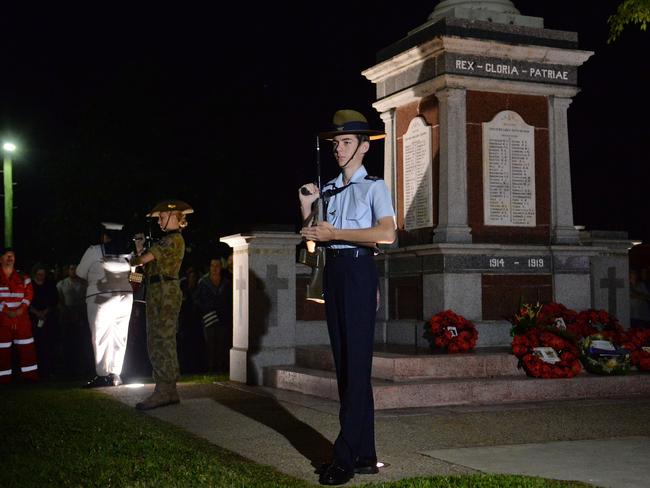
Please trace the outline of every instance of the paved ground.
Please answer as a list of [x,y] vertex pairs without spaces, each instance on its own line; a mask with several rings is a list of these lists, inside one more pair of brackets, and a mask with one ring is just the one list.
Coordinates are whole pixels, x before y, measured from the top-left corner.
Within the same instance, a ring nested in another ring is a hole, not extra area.
[[[637,398],[525,404],[444,407],[382,411],[376,413],[376,432],[378,452],[381,461],[387,464],[376,476],[356,476],[352,483],[393,480],[410,477],[482,472],[527,474],[549,478],[584,481],[599,486],[622,488],[650,486],[650,398]],[[314,466],[327,459],[338,430],[338,403],[295,393],[223,382],[212,385],[179,385],[182,404],[152,410],[149,414],[179,426],[222,447],[296,477],[315,482]],[[139,388],[119,387],[102,390],[127,404],[133,405],[152,391],[152,384]]]

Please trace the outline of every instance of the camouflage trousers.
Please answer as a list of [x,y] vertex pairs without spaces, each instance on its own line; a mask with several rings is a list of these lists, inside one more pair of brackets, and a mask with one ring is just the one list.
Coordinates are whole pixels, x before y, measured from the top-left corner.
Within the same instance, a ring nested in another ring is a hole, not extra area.
[[147,343],[149,358],[152,366],[153,380],[157,383],[175,383],[179,376],[179,366],[177,353],[176,336],[178,329],[178,318],[182,300],[182,294],[178,281],[151,283],[147,288],[146,300],[147,334]]

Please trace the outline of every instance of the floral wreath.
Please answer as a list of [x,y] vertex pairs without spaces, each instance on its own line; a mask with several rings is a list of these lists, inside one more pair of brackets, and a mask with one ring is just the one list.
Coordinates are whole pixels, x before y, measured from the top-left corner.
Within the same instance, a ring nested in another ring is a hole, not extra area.
[[559,303],[552,302],[542,305],[538,304],[534,305],[525,303],[521,305],[518,313],[508,319],[512,323],[511,336],[525,334],[530,328],[539,326],[546,327],[553,327],[563,331],[566,330],[568,325],[574,323],[578,314],[574,311]]
[[523,334],[516,335],[512,342],[512,352],[519,360],[519,367],[523,367],[527,375],[538,378],[572,378],[582,371],[579,351],[570,335],[554,327],[535,326],[530,328]]
[[424,336],[430,341],[431,347],[435,347],[444,349],[451,353],[465,352],[473,350],[476,344],[478,337],[478,333],[474,324],[470,321],[450,310],[436,313],[425,326],[425,332]]
[[550,326],[554,326],[561,330],[565,330],[577,320],[578,313],[562,304],[560,303],[552,302],[543,305],[540,314],[542,316],[542,320]]
[[[580,358],[585,369],[590,373],[604,375],[621,375],[629,372],[631,364],[630,354],[625,348],[621,348],[622,344],[626,342],[627,334],[616,318],[604,310],[588,309],[577,314],[575,322],[567,327],[568,331],[578,338],[580,347]],[[611,355],[607,354],[602,355],[603,351],[599,350],[595,341],[609,341],[615,348]]]
[[597,341],[608,341],[607,336],[600,334],[594,334],[584,338],[580,342],[581,356],[581,360],[586,370],[590,373],[604,375],[624,375],[629,372],[631,365],[631,358],[630,351],[624,348],[615,347],[614,352],[618,355],[606,356],[598,355],[594,353],[594,347],[598,345]]
[[588,337],[592,335],[599,334],[604,338],[608,339],[617,344],[621,344],[625,339],[625,332],[622,326],[615,317],[610,315],[607,311],[602,310],[589,309],[578,313],[573,323],[567,325],[567,330],[579,339]]
[[623,343],[623,347],[631,351],[631,363],[640,371],[650,371],[650,329],[640,329],[634,328],[627,331],[625,343]]

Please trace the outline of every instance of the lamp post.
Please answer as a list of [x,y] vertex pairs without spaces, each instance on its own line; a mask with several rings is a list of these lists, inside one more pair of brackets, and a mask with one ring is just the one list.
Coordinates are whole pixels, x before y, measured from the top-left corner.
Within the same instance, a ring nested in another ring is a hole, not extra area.
[[4,230],[4,246],[9,247],[13,245],[13,188],[12,163],[11,154],[16,150],[16,146],[10,142],[6,142],[2,145],[4,153],[3,173],[4,181],[4,221],[5,225]]

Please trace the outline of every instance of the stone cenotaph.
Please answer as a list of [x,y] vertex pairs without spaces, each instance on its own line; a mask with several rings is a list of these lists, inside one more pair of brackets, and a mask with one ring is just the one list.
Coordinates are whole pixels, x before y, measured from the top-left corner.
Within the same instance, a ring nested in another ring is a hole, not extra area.
[[630,244],[625,234],[581,233],[574,227],[573,217],[567,111],[578,90],[578,68],[594,53],[578,49],[577,33],[547,29],[542,18],[521,15],[510,0],[475,1],[447,0],[438,3],[426,22],[377,54],[377,64],[362,73],[376,86],[377,100],[374,105],[384,122],[386,132],[384,177],[392,193],[398,221],[399,243],[380,258],[384,290],[389,302],[381,310],[377,339],[387,343],[413,343],[413,326],[443,310],[450,309],[479,324],[479,346],[509,345],[507,317],[516,312],[519,302],[555,301],[577,310],[592,308],[609,310],[625,324],[629,322],[627,251]]
[[[373,105],[383,118],[386,133],[384,177],[394,199],[399,235],[398,243],[377,256],[382,299],[378,312],[375,340],[380,350],[385,345],[428,347],[423,335],[423,322],[439,311],[451,310],[475,322],[479,331],[479,346],[510,346],[508,317],[515,313],[521,300],[528,302],[559,302],[574,310],[605,309],[617,316],[624,326],[629,325],[628,242],[626,233],[578,230],[574,224],[567,117],[572,98],[578,94],[578,68],[594,53],[578,49],[577,33],[546,29],[542,18],[521,15],[510,0],[475,1],[445,0],[437,4],[426,22],[378,53],[377,63],[362,74],[376,86],[377,100]],[[337,390],[322,305],[308,304],[304,296],[310,268],[296,262],[296,248],[302,240],[297,233],[258,231],[220,238],[234,249],[233,347],[230,354],[231,380],[291,389],[335,399]],[[393,378],[393,359],[376,357],[375,374]],[[376,405],[394,405],[380,398],[407,397],[401,390],[388,388],[392,393],[376,394]],[[438,392],[440,385],[431,383],[431,392]],[[450,387],[450,396],[459,389]]]

